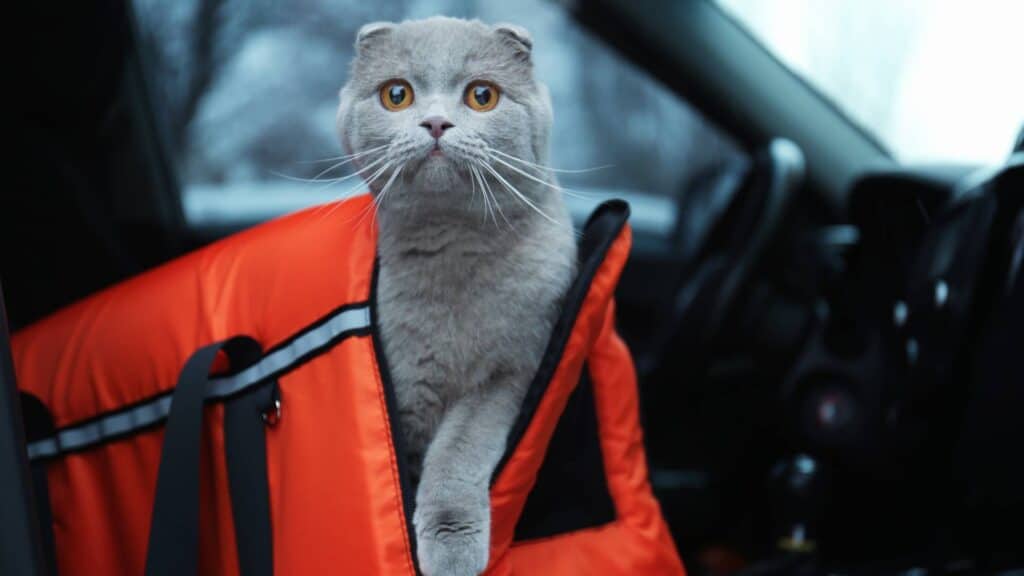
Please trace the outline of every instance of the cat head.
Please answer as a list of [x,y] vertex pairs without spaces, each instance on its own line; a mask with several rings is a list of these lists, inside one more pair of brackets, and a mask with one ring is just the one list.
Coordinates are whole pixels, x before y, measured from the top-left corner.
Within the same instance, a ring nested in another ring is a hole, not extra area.
[[346,154],[364,154],[354,162],[377,195],[387,186],[387,201],[401,204],[429,202],[433,198],[451,205],[458,200],[450,195],[462,193],[468,202],[470,189],[480,183],[473,171],[498,185],[482,162],[498,170],[510,183],[522,175],[506,168],[494,158],[513,164],[508,156],[545,166],[552,115],[547,89],[533,78],[532,37],[521,27],[503,24],[491,26],[475,21],[438,17],[399,23],[379,22],[365,25],[359,31],[349,80],[341,90],[337,126]]

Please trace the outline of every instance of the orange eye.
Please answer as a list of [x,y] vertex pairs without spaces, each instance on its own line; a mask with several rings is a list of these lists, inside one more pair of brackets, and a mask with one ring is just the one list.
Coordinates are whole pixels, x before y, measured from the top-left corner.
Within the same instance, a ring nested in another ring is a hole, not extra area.
[[464,100],[467,105],[474,110],[481,112],[489,111],[495,108],[499,100],[500,94],[500,89],[495,85],[489,82],[483,81],[477,81],[468,85],[464,96]]
[[382,104],[387,110],[394,111],[402,110],[409,107],[412,103],[414,98],[412,88],[405,80],[394,80],[385,83],[380,89],[379,95]]

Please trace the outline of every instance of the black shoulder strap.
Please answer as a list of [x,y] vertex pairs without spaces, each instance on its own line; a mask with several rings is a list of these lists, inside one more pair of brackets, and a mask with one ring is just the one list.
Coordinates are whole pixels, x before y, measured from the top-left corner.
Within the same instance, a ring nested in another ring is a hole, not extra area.
[[225,409],[225,449],[240,575],[245,576],[272,576],[273,569],[272,536],[270,518],[269,489],[267,475],[265,424],[272,427],[280,416],[280,404],[276,382],[270,382],[252,388],[227,403]]
[[[160,462],[147,553],[146,576],[179,576],[196,574],[198,566],[199,531],[200,454],[204,402],[214,361],[220,351],[227,353],[233,372],[257,362],[262,351],[256,341],[247,337],[236,337],[200,349],[191,356],[182,371],[172,397],[171,410],[166,427]],[[269,516],[262,521],[269,523]]]

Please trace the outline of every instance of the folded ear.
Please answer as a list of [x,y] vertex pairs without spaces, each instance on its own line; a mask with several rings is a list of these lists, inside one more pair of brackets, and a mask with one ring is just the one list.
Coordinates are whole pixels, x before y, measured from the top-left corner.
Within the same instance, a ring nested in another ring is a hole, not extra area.
[[362,54],[382,39],[386,37],[392,32],[396,25],[392,22],[380,21],[364,24],[358,31],[355,45],[357,54]]
[[517,52],[517,55],[524,60],[529,60],[532,51],[533,41],[529,32],[524,28],[515,24],[501,23],[494,26],[494,30],[498,36]]

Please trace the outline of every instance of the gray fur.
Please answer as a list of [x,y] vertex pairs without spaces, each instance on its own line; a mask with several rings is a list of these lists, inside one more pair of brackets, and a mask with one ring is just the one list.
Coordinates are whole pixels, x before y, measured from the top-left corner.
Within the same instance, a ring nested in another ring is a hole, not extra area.
[[[502,153],[546,167],[552,112],[546,88],[533,78],[530,35],[520,27],[438,17],[420,21],[369,24],[359,32],[350,80],[341,91],[337,121],[342,144],[349,154],[387,146],[356,161],[362,168],[382,162],[364,173],[377,203],[379,274],[377,302],[382,340],[394,382],[400,422],[417,488],[414,519],[420,567],[426,575],[478,575],[487,564],[490,539],[489,480],[505,449],[508,433],[519,411],[527,387],[537,369],[565,293],[575,273],[576,248],[570,220],[551,172],[511,160]],[[497,107],[487,112],[472,111],[463,101],[464,89],[472,80],[488,80],[502,89]],[[395,113],[384,108],[379,101],[379,86],[392,79],[404,79],[414,88],[413,106]],[[431,156],[435,140],[419,123],[438,115],[455,124],[436,140],[443,156]],[[491,191],[501,211],[483,200],[482,184]],[[508,167],[508,163],[548,184],[541,184]],[[499,172],[500,179],[481,166],[484,162]],[[525,201],[508,190],[506,184],[520,191]],[[473,175],[473,165],[485,182]]]

